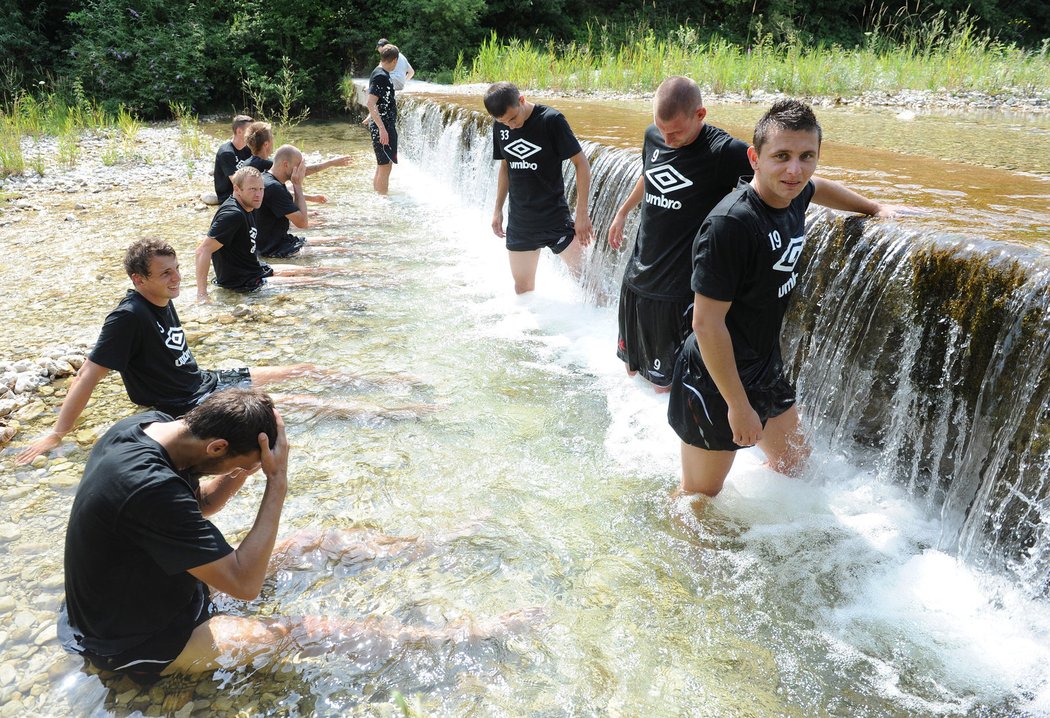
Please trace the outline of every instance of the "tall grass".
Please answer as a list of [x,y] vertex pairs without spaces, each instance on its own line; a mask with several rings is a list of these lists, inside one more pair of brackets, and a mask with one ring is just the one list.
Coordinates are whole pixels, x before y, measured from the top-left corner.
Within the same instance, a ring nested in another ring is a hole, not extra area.
[[1050,38],[1037,51],[999,42],[976,29],[975,21],[964,14],[952,20],[943,11],[927,21],[896,32],[873,30],[862,47],[850,48],[792,39],[777,44],[769,34],[758,33],[758,39],[749,47],[741,47],[716,36],[702,41],[695,28],[683,26],[668,35],[658,36],[651,30],[643,31],[615,48],[603,40],[600,28],[584,44],[536,44],[515,39],[503,42],[494,33],[481,47],[469,65],[461,59],[453,75],[456,83],[507,80],[524,87],[563,91],[650,91],[669,75],[689,75],[714,92],[740,92],[746,94],[761,90],[812,96],[850,96],[872,91],[930,90],[957,93],[974,92],[1028,96],[1046,95],[1050,89]]
[[[59,164],[72,167],[79,157],[79,141],[82,133],[88,131],[102,132],[119,125],[126,138],[134,136],[142,124],[122,106],[116,116],[110,115],[100,104],[87,100],[81,95],[71,103],[56,93],[41,92],[37,96],[23,90],[14,94],[12,99],[0,106],[0,176],[23,174],[28,167],[42,175],[47,168],[47,156],[39,146],[45,137],[55,137],[58,145],[56,157]],[[34,151],[27,160],[25,146],[30,144]]]

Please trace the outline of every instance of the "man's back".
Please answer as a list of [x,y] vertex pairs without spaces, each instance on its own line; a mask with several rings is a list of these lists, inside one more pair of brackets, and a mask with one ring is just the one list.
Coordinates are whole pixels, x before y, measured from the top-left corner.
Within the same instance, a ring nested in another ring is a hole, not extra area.
[[171,421],[171,417],[158,411],[127,418],[117,423],[94,445],[74,500],[66,536],[65,571],[66,605],[72,635],[59,636],[68,647],[72,642],[99,655],[114,655],[133,647],[178,620],[192,620],[200,610],[200,601],[207,596],[199,582],[185,570],[219,559],[232,551],[219,530],[202,516],[195,494],[198,487],[196,479],[180,475],[161,446],[142,431],[146,425],[158,421]]

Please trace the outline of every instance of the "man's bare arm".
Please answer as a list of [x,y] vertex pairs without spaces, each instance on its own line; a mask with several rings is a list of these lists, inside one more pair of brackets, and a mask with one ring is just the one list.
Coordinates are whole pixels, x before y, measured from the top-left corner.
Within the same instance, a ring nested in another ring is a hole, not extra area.
[[624,229],[628,214],[641,203],[644,193],[644,177],[640,176],[629,195],[618,209],[609,230],[608,241],[612,248],[618,249],[622,246]]
[[27,464],[40,455],[46,453],[60,444],[64,436],[72,430],[74,424],[85,408],[99,382],[111,371],[87,359],[80,368],[61,406],[57,420],[52,430],[25,449],[15,458],[18,464]]
[[575,223],[576,237],[582,246],[586,246],[591,242],[593,234],[589,210],[590,183],[591,179],[590,166],[585,154],[581,151],[569,159],[574,164],[576,171],[577,204],[576,209]]

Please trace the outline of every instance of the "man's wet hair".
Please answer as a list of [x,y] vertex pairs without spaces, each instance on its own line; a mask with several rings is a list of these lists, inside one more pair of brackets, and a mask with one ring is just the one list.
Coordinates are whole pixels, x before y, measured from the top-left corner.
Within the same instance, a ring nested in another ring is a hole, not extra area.
[[377,48],[381,48],[385,46],[390,44],[387,38],[380,38],[377,42]]
[[242,188],[246,179],[250,177],[261,177],[261,173],[257,168],[249,166],[245,166],[236,170],[236,171],[232,177],[232,184],[238,188]]
[[149,277],[150,264],[155,256],[164,256],[177,257],[176,253],[170,244],[161,240],[151,238],[136,241],[127,248],[123,262],[125,270],[129,277],[136,274],[145,278]]
[[258,155],[265,143],[273,140],[272,128],[270,123],[259,121],[250,123],[245,137],[247,146],[250,148],[253,154]]
[[232,124],[232,129],[234,133],[239,129],[248,125],[255,121],[250,116],[241,114],[233,117]]
[[819,147],[822,140],[822,130],[810,106],[798,100],[789,98],[776,101],[772,106],[759,120],[756,125],[752,142],[756,152],[760,154],[763,146],[772,132],[779,129],[784,129],[794,131],[808,131],[816,133]]
[[380,50],[380,58],[382,62],[386,62],[398,59],[400,54],[398,47],[392,44],[385,44]]
[[268,395],[258,390],[250,389],[232,388],[214,393],[182,417],[193,437],[197,439],[225,439],[229,445],[227,456],[246,455],[259,449],[258,434],[266,433],[271,451],[275,446],[277,438],[277,427],[273,401]]
[[655,115],[662,121],[669,121],[683,115],[688,116],[692,115],[703,106],[702,92],[696,82],[689,78],[682,76],[674,76],[664,80],[658,88],[654,97]]
[[506,115],[509,109],[518,105],[521,94],[518,88],[513,83],[503,81],[491,84],[484,95],[484,104],[489,114],[495,119]]

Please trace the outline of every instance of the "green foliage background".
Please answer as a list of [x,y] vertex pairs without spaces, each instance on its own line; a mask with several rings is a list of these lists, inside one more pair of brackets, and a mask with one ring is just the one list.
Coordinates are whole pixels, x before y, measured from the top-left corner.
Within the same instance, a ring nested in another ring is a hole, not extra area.
[[699,43],[718,37],[747,49],[760,40],[846,47],[863,46],[874,35],[890,43],[942,12],[950,18],[967,11],[980,30],[1003,42],[1034,48],[1044,41],[1050,22],[1050,4],[1044,0],[887,0],[878,5],[871,0],[387,0],[296,0],[41,0],[34,3],[0,0],[0,101],[8,101],[19,88],[37,87],[42,80],[49,91],[71,96],[75,86],[89,97],[116,107],[120,102],[145,116],[167,115],[169,103],[180,103],[197,111],[226,111],[247,106],[241,82],[248,75],[265,85],[288,56],[303,102],[317,114],[339,110],[338,79],[348,72],[364,75],[376,64],[375,40],[384,35],[404,50],[421,77],[448,81],[461,53],[468,63],[493,31],[501,38],[528,40],[551,47],[572,43],[602,52],[647,37],[665,37],[684,24],[695,29]]

